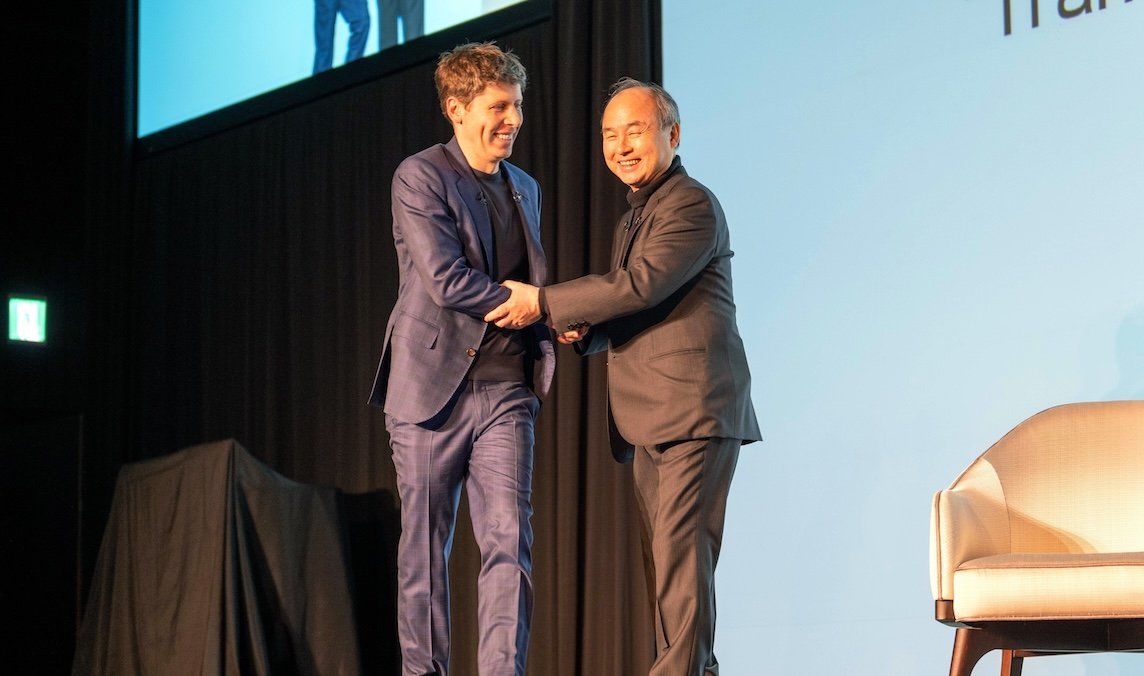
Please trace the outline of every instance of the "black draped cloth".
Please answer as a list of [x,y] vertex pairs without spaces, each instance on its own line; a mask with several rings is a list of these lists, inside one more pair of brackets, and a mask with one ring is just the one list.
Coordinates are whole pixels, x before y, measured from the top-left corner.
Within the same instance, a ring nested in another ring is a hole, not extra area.
[[72,674],[314,674],[349,675],[361,673],[346,555],[336,490],[292,482],[261,464],[232,439],[189,448],[165,457],[124,466],[120,472],[79,636]]

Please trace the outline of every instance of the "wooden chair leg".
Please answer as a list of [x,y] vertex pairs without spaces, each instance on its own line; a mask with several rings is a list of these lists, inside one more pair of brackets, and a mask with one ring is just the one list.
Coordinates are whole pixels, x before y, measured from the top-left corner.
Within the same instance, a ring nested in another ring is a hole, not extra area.
[[1001,668],[1001,676],[1021,676],[1023,668],[1023,656],[1017,651],[1006,649],[1002,651]]
[[[950,670],[950,676],[971,676],[974,667],[983,655],[995,649],[1001,648],[999,637],[989,631],[980,629],[957,628]],[[1013,676],[1020,675],[1020,664],[1017,671]]]

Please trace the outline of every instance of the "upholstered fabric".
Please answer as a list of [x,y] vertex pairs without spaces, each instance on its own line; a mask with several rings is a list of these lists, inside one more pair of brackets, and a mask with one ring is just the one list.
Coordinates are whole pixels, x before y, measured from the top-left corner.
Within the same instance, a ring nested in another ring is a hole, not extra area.
[[954,600],[954,612],[959,621],[1076,619],[1089,618],[1144,618],[1144,552],[1100,554],[1007,554],[980,558],[966,562],[954,572],[954,584],[957,594]]
[[1009,552],[1010,538],[1009,523],[1002,486],[992,466],[983,459],[978,459],[961,476],[950,489],[935,494],[933,509],[933,536],[931,540],[931,583],[935,599],[953,599],[953,571],[960,562]]
[[935,599],[954,600],[954,614],[959,621],[995,619],[1061,619],[1099,617],[1144,617],[1144,400],[1063,405],[1042,412],[1021,423],[975,461],[949,488],[934,495],[931,524],[931,588]]

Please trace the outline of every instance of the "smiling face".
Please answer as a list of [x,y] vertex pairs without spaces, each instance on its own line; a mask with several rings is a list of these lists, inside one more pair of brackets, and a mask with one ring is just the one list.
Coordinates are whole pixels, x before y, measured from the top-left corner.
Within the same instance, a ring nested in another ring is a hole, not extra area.
[[462,151],[471,167],[486,173],[494,173],[498,170],[500,161],[511,155],[515,139],[523,122],[522,94],[520,85],[501,83],[491,83],[465,106],[457,97],[449,97],[444,104]]
[[634,191],[649,184],[665,172],[671,164],[679,141],[680,125],[676,123],[665,129],[660,126],[654,98],[647,89],[633,88],[621,91],[612,98],[605,109],[602,120],[602,146],[604,158],[608,167],[617,177]]

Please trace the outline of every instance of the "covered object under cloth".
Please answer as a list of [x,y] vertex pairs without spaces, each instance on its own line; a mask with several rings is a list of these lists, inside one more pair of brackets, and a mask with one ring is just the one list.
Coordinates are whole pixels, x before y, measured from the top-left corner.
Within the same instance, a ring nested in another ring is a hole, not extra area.
[[361,673],[345,544],[340,530],[337,491],[292,482],[262,465],[232,440],[192,447],[166,457],[127,465],[121,469],[77,644],[73,674],[131,674],[165,676],[184,674],[298,674],[349,675]]

